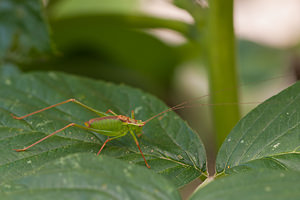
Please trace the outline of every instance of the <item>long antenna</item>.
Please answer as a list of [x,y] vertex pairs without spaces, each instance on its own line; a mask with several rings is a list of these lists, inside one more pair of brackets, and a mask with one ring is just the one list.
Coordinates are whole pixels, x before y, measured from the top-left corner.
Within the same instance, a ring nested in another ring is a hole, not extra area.
[[[148,123],[148,122],[157,117],[165,113],[176,110],[186,108],[191,108],[196,106],[190,105],[186,106],[186,104],[191,103],[198,100],[202,99],[202,98],[210,96],[210,94],[207,94],[205,95],[191,99],[192,100],[187,100],[170,108],[159,113],[151,117],[144,122],[144,124]],[[227,105],[245,104],[257,104],[262,102],[250,102],[242,103],[234,102],[232,103],[227,103],[209,104],[197,104],[198,106],[211,105],[209,106]],[[289,76],[293,76],[290,74],[286,74],[288,75],[284,75],[273,77],[263,80],[263,82],[268,81],[275,80],[280,78],[284,78]],[[249,82],[248,84],[241,85],[244,86],[246,86],[250,84]],[[224,92],[224,90],[220,91],[218,92]],[[229,88],[227,91],[230,90]],[[257,82],[258,81],[254,82],[257,83]]]
[[209,94],[201,96],[200,97],[194,98],[190,100],[187,100],[170,108],[159,113],[151,117],[143,123],[147,124],[145,123],[147,123],[158,116],[167,112],[168,112],[179,109],[183,108],[183,106],[187,104],[196,100],[198,100],[205,97],[209,96]]
[[195,108],[197,106],[216,106],[229,105],[244,104],[248,105],[246,104],[258,104],[263,102],[245,102],[241,103],[237,102],[233,102],[231,103],[225,103],[209,104],[198,104],[186,105],[182,105],[183,103],[177,105],[172,107],[157,114],[153,116],[144,122],[145,124],[152,120],[153,119],[163,114],[168,112],[177,110],[187,108]]

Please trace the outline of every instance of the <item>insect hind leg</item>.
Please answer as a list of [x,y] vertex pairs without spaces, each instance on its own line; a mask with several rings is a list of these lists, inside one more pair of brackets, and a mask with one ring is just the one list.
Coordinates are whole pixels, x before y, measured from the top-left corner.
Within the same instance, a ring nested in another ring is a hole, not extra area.
[[73,102],[76,100],[74,99],[70,99],[66,100],[62,102],[46,107],[35,111],[33,112],[20,117],[14,116],[16,115],[11,114],[14,119],[16,119],[20,120],[35,114],[42,112],[55,107],[58,106],[65,104],[69,102]]
[[67,128],[72,127],[70,126],[74,126],[77,124],[73,123],[71,123],[66,126],[58,130],[57,130],[54,132],[41,139],[34,143],[22,149],[12,149],[18,152],[25,151],[30,148],[41,142],[54,135],[57,133],[61,132],[62,131]]
[[73,102],[84,108],[85,108],[96,114],[100,116],[107,116],[107,114],[94,109],[80,102],[73,98],[71,99],[69,99],[53,105],[43,108],[33,112],[20,117],[14,116],[16,115],[11,114],[14,119],[16,119],[20,120],[35,114],[45,111],[58,106],[71,102]]

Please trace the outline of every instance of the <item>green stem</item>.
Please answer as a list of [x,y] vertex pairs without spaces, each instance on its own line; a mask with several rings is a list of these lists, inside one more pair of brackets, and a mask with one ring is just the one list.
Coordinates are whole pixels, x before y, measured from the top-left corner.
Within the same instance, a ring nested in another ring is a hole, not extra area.
[[[238,102],[237,78],[236,65],[236,54],[234,33],[233,26],[233,0],[210,0],[208,16],[208,56],[209,66],[210,90],[212,95],[211,100],[213,104]],[[212,110],[217,143],[219,148],[227,135],[239,119],[239,108],[238,103],[234,105],[226,106],[213,106]]]

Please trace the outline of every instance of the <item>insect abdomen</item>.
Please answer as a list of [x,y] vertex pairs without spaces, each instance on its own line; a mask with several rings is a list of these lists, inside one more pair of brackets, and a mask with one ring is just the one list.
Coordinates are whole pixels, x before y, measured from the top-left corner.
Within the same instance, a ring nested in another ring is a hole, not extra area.
[[121,131],[127,128],[124,126],[123,122],[118,119],[107,119],[103,117],[104,118],[99,118],[94,120],[90,122],[90,127],[96,129],[102,130],[115,131]]

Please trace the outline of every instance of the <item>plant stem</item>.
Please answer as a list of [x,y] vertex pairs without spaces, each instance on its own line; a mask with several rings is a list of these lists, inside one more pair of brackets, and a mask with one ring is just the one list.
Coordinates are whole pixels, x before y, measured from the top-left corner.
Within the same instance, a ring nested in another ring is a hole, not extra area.
[[[208,16],[208,56],[209,66],[210,90],[212,95],[211,100],[213,104],[238,102],[237,78],[236,65],[236,54],[234,33],[233,26],[233,0],[210,0]],[[228,134],[239,119],[239,108],[238,103],[234,105],[226,106],[213,106],[212,110],[217,144],[218,148],[219,148]]]

